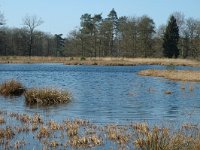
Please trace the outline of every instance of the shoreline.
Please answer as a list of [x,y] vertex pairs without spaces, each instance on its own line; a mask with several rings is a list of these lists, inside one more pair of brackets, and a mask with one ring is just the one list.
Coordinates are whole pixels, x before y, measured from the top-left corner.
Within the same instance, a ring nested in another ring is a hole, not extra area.
[[185,66],[200,67],[200,61],[187,59],[178,59],[158,58],[133,58],[113,57],[100,57],[92,58],[94,57],[89,58],[89,57],[82,59],[84,58],[78,57],[41,57],[35,56],[31,57],[19,56],[0,56],[0,64],[23,64],[42,63],[62,63],[65,65],[90,65],[109,66],[127,66],[146,65],[164,65],[169,66],[167,65],[181,66]]

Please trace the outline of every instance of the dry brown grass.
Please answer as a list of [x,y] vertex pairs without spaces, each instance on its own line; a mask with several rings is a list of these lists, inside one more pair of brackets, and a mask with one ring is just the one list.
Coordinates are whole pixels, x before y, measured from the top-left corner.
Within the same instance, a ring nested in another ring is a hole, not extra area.
[[15,64],[20,63],[20,64],[23,63],[62,63],[68,60],[70,60],[70,58],[66,57],[49,57],[35,56],[31,57],[25,56],[1,56],[0,59],[0,63],[15,63],[13,64],[17,63]]
[[130,140],[130,136],[127,132],[126,128],[122,128],[117,126],[110,125],[109,127],[108,125],[106,129],[107,133],[108,139],[112,141],[116,142],[121,145],[123,144],[127,144]]
[[[133,125],[133,128],[135,132],[136,139],[134,142],[136,148],[143,150],[190,150],[199,150],[200,146],[199,134],[200,136],[199,130],[195,125],[195,127],[188,124],[189,125],[184,126],[178,131],[171,133],[170,132],[168,128],[160,128],[156,126],[155,126],[151,129],[149,128],[147,124],[142,123],[140,124]],[[194,131],[196,135],[192,135]]]
[[26,104],[30,105],[34,105],[36,104],[45,106],[47,105],[51,105],[64,103],[69,102],[69,101],[71,97],[69,93],[70,92],[64,91],[59,91],[55,89],[47,88],[34,88],[26,91],[24,95],[25,95],[25,100]]
[[0,116],[0,125],[5,123],[5,120],[3,116]]
[[43,125],[39,130],[37,137],[37,138],[41,139],[42,138],[49,137],[50,136],[50,132],[47,127],[43,127]]
[[112,57],[105,57],[103,58],[86,58],[86,60],[82,61],[76,59],[68,61],[65,62],[66,65],[98,65],[115,66],[126,66],[143,65],[167,65],[184,66],[200,66],[200,64],[199,62],[194,60],[181,59],[177,59],[159,58],[130,58]]
[[9,80],[11,81],[6,81],[0,85],[0,94],[4,96],[19,96],[23,94],[25,90],[24,86],[19,81],[13,80]]
[[147,70],[144,70],[139,72],[138,74],[143,76],[147,76],[162,77],[172,80],[189,81],[196,82],[200,82],[200,71],[184,70],[156,70],[151,69]]
[[[197,60],[181,59],[176,59],[160,58],[137,58],[133,59],[128,59],[128,60],[133,62],[137,64],[141,64],[154,65],[168,65],[183,66],[200,66],[200,62],[196,61]],[[126,58],[125,60],[127,60]]]
[[[0,115],[7,120],[6,125],[0,125],[0,143],[1,149],[14,149],[14,147],[17,149],[27,149],[35,145],[36,141],[38,144],[38,146],[46,147],[46,149],[126,149],[149,150],[200,150],[200,129],[198,124],[185,123],[180,126],[176,126],[175,128],[168,128],[169,126],[162,125],[162,127],[156,126],[150,126],[145,122],[125,124],[123,125],[114,124],[102,125],[92,124],[86,120],[78,119],[70,120],[68,119],[61,122],[53,121],[55,120],[44,119],[45,121],[41,123],[42,118],[36,114],[32,115],[26,114],[12,113],[7,112]],[[88,133],[89,130],[94,132]],[[16,123],[20,120],[20,124]],[[33,131],[32,127],[35,126]]]
[[89,57],[84,58],[78,57],[43,57],[35,56],[31,57],[19,56],[1,56],[0,59],[0,63],[63,63],[67,65],[101,65],[116,66],[120,66],[139,65],[168,65],[195,66],[200,66],[200,62],[195,60],[183,59],[178,59],[158,58],[134,58],[114,57],[95,57],[97,58]]

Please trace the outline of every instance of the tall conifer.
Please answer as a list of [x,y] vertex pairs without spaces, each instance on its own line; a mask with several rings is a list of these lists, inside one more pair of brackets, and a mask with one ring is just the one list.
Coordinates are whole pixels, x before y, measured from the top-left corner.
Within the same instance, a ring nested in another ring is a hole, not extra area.
[[164,56],[170,58],[175,57],[176,59],[179,55],[179,50],[177,46],[178,45],[179,37],[179,30],[176,20],[174,16],[171,16],[167,26],[166,29],[164,36],[163,49],[164,47],[163,54]]

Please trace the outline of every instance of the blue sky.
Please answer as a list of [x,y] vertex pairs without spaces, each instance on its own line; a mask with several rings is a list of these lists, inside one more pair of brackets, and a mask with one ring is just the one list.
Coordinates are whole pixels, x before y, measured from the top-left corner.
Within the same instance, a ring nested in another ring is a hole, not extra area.
[[184,13],[186,17],[200,18],[200,10],[199,8],[200,4],[200,0],[0,0],[0,9],[3,13],[6,20],[6,25],[10,27],[23,27],[22,23],[22,19],[27,15],[35,15],[42,18],[42,20],[45,22],[37,29],[54,34],[59,33],[66,35],[72,30],[79,27],[80,21],[80,16],[85,13],[89,13],[94,14],[102,13],[105,18],[112,8],[114,8],[119,16],[138,16],[147,15],[152,18],[155,22],[157,27],[158,26],[166,23],[170,14],[176,11]]

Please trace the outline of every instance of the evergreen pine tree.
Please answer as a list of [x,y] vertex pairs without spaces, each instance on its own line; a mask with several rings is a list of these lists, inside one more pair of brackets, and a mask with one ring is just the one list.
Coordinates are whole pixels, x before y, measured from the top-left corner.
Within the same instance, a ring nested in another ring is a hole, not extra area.
[[175,57],[176,59],[179,55],[179,50],[177,46],[178,45],[179,35],[179,29],[174,16],[171,16],[167,26],[166,29],[164,36],[163,49],[164,47],[163,54],[164,56],[170,58]]

